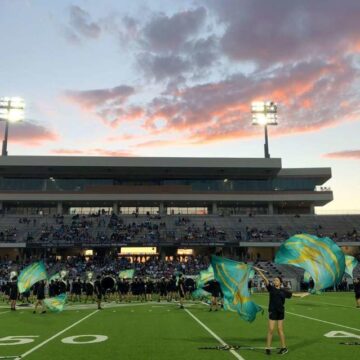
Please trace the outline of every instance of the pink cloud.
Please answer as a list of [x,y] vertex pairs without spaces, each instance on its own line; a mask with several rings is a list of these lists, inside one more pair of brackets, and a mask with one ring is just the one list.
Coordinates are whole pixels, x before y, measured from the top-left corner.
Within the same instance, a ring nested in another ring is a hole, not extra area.
[[359,42],[360,24],[358,20],[360,15],[359,4],[357,0],[345,0],[340,3],[338,0],[306,0],[298,1],[276,0],[225,0],[221,1],[211,0],[209,5],[214,11],[218,19],[224,26],[225,30],[221,40],[221,45],[225,54],[235,61],[252,61],[266,66],[272,63],[303,59],[324,54],[333,55],[346,52],[356,47]]
[[260,73],[255,77],[240,75],[234,75],[222,81],[183,88],[171,97],[165,96],[155,98],[148,107],[147,117],[143,127],[151,133],[159,133],[155,124],[157,120],[163,119],[165,124],[161,131],[180,131],[183,137],[201,143],[243,137],[252,137],[261,135],[261,130],[251,125],[250,103],[257,99],[270,99],[279,103],[279,125],[272,131],[278,136],[315,131],[354,119],[352,103],[356,102],[356,94],[352,94],[352,82],[357,72],[348,61],[339,60],[331,62],[316,60],[280,67],[268,73]]
[[147,147],[152,148],[164,147],[171,146],[175,145],[178,146],[182,143],[181,141],[167,140],[149,140],[135,145],[139,148]]
[[337,159],[353,159],[360,160],[360,150],[347,150],[343,151],[335,152],[325,154],[322,156],[326,158]]
[[44,126],[34,122],[23,121],[18,123],[12,124],[9,128],[9,141],[19,143],[24,146],[39,146],[45,142],[53,142],[58,141],[60,137],[57,133],[52,130],[47,128]]
[[128,121],[132,121],[142,117],[144,113],[143,109],[141,107],[134,105],[130,105],[126,106],[125,104],[131,96],[135,94],[135,90],[133,87],[125,85],[121,85],[116,87],[108,89],[102,89],[79,91],[71,91],[69,90],[64,92],[64,99],[80,107],[84,112],[96,115],[104,124],[114,128],[118,126],[121,122]]
[[122,104],[133,94],[135,90],[133,87],[125,85],[121,85],[116,87],[108,89],[100,89],[80,91],[75,91],[71,90],[65,91],[64,95],[66,99],[75,104],[79,106],[85,110],[92,110],[98,107],[105,106],[109,103],[116,105]]
[[79,149],[75,149],[57,148],[59,149],[54,149],[50,152],[57,155],[72,155],[93,156],[99,156],[120,157],[124,157],[135,156],[132,152],[124,150],[110,150],[99,148],[94,148],[81,150]]

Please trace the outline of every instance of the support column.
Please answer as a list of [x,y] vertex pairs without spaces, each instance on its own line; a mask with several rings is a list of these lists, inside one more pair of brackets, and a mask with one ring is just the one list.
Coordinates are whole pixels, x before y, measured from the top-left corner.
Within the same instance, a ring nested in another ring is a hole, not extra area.
[[159,207],[159,214],[160,216],[165,215],[166,215],[165,212],[165,207],[163,202],[160,202]]
[[213,202],[212,205],[212,213],[213,215],[217,215],[218,213],[217,207],[217,203],[215,202]]
[[62,202],[57,202],[57,215],[63,215],[63,209]]
[[112,208],[112,212],[117,215],[118,215],[118,203],[114,202]]
[[315,208],[314,204],[311,204],[310,207],[310,214],[315,214]]
[[268,204],[268,215],[273,215],[274,213],[274,209],[273,204],[274,203],[270,202]]

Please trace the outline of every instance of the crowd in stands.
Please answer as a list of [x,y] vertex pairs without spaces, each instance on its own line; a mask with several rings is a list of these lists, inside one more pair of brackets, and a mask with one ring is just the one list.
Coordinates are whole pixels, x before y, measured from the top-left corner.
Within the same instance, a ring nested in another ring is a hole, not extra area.
[[[88,271],[97,274],[107,274],[116,277],[121,270],[134,269],[137,276],[156,278],[169,277],[175,273],[180,272],[186,275],[198,275],[201,270],[206,269],[209,265],[209,258],[204,256],[189,257],[186,261],[182,261],[178,258],[170,261],[162,260],[157,257],[152,257],[145,261],[140,257],[136,260],[130,263],[130,259],[125,257],[95,256],[88,258],[80,256],[73,256],[63,260],[59,260],[54,257],[49,257],[44,261],[48,270],[49,274],[62,270],[68,271],[68,278],[84,277]],[[6,280],[9,278],[11,271],[16,271],[19,273],[21,269],[38,260],[37,258],[30,258],[25,261],[13,261],[5,259],[0,259],[0,280]]]
[[[158,215],[144,215],[139,218],[139,214],[133,214],[134,218],[115,215],[91,214],[93,215],[56,216],[44,218],[39,217],[35,218],[18,217],[19,228],[13,225],[5,228],[0,226],[0,242],[9,242],[24,241],[42,244],[54,245],[63,243],[71,245],[75,243],[84,245],[97,243],[104,244],[127,244],[134,243],[156,245],[161,242],[188,243],[218,243],[247,241],[252,242],[266,241],[271,242],[283,241],[293,235],[305,231],[298,226],[290,231],[281,225],[268,226],[264,227],[256,226],[247,226],[240,216],[237,221],[231,222],[224,220],[223,224],[218,220],[215,226],[210,219],[200,222],[189,216],[175,216],[163,218]],[[344,233],[330,232],[318,224],[313,224],[312,229],[306,231],[320,237],[327,236],[339,242],[348,241],[360,241],[360,231],[354,226]]]

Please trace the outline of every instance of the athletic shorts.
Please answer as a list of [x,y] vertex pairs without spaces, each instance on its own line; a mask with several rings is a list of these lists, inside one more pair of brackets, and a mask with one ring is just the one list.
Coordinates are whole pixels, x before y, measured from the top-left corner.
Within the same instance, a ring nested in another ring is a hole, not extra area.
[[181,290],[179,293],[180,298],[184,298],[185,296],[185,295]]
[[284,320],[284,315],[285,317],[284,311],[278,311],[272,310],[270,311],[269,312],[269,319],[272,320]]
[[102,294],[97,294],[97,298],[98,300],[102,300]]
[[356,299],[360,299],[360,293],[355,293],[355,297]]

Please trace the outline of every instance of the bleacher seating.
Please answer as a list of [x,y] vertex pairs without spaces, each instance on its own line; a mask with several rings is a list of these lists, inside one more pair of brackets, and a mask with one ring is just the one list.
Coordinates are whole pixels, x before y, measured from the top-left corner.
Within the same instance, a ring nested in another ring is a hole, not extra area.
[[122,215],[113,219],[108,215],[94,217],[84,216],[43,217],[39,216],[25,217],[11,215],[0,217],[0,242],[30,242],[34,243],[43,242],[72,242],[76,240],[86,243],[157,243],[161,242],[186,243],[228,243],[251,242],[280,242],[294,234],[304,232],[324,236],[329,236],[339,242],[349,241],[360,242],[360,215],[303,215],[299,216],[281,215],[233,216],[226,217],[210,215],[204,216],[142,216]]

